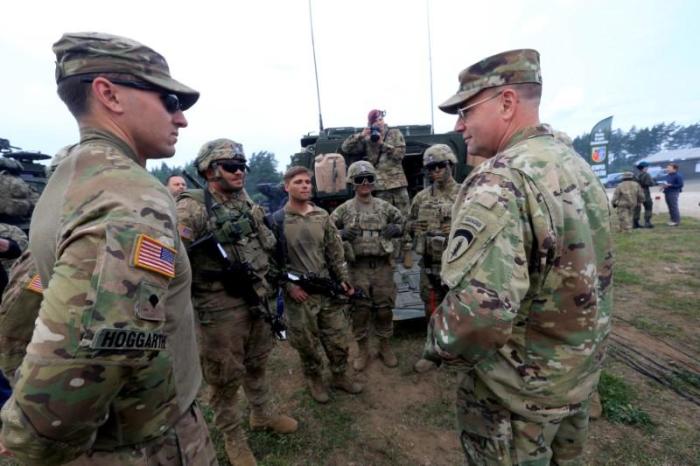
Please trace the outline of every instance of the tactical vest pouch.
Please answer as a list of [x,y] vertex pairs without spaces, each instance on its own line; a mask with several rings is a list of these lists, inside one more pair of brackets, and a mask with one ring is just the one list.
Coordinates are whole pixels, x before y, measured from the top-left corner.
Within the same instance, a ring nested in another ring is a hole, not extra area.
[[317,192],[321,193],[334,194],[345,190],[346,186],[346,163],[342,154],[332,153],[327,154],[321,154],[315,157],[314,172]]
[[242,217],[237,220],[228,220],[220,224],[220,225],[214,232],[218,242],[225,244],[237,242],[253,233],[253,227],[251,222],[248,218]]
[[427,248],[426,254],[439,261],[442,254],[445,249],[447,241],[445,237],[441,235],[438,235],[427,238],[426,244]]
[[380,230],[363,230],[362,235],[355,239],[352,243],[356,258],[364,256],[380,256],[385,254],[380,243]]

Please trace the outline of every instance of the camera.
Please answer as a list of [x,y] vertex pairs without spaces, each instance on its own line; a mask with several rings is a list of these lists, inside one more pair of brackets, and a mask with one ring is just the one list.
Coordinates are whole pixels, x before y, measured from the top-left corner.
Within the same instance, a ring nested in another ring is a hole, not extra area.
[[381,133],[382,133],[381,127],[374,125],[370,127],[370,140],[375,143],[378,142],[381,137]]

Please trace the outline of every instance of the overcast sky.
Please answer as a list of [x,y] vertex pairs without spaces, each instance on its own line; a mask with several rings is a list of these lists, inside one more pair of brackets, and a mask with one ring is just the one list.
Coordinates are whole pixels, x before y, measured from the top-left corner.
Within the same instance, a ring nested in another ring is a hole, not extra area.
[[[699,1],[581,1],[365,0],[311,0],[324,127],[365,125],[367,112],[373,108],[386,109],[388,124],[429,124],[431,120],[428,32],[428,9],[431,28],[435,131],[451,131],[455,118],[441,113],[436,106],[456,91],[458,71],[487,56],[514,48],[535,48],[540,52],[544,85],[541,120],[574,136],[589,131],[598,120],[613,114],[613,128],[627,129],[661,122],[696,123],[700,121]],[[263,150],[274,152],[283,170],[303,134],[319,130],[307,0],[205,1],[124,0],[113,2],[78,1],[44,2],[26,0],[3,2],[0,35],[0,136],[27,150],[38,150],[50,154],[78,139],[77,125],[55,93],[53,43],[66,31],[99,31],[128,36],[154,48],[168,59],[173,77],[202,92],[200,101],[186,113],[190,126],[182,130],[175,157],[168,163],[180,165],[195,157],[202,143],[223,136],[243,143],[247,154]]]

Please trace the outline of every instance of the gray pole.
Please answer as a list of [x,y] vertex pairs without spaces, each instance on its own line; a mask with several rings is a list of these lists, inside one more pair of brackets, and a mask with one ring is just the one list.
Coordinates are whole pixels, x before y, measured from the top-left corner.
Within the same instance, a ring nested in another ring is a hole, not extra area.
[[430,17],[429,0],[426,0],[427,22],[428,44],[429,71],[430,95],[430,102],[431,124],[431,133],[434,133],[434,112],[433,89],[432,62],[431,30],[430,25]]
[[322,119],[321,106],[320,93],[317,66],[315,48],[315,44],[313,27],[312,8],[311,0],[308,1],[309,7],[310,28],[311,34],[312,50],[313,56],[315,76],[317,96],[319,119],[319,132],[322,132],[324,128]]

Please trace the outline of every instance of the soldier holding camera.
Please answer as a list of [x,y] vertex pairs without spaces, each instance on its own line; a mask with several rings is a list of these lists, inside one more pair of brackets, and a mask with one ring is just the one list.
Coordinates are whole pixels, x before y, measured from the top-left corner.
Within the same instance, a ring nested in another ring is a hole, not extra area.
[[374,109],[369,112],[367,126],[362,132],[349,136],[343,143],[341,149],[346,155],[359,156],[363,160],[369,161],[375,168],[377,177],[375,181],[374,196],[387,201],[401,211],[402,215],[407,216],[410,203],[407,188],[408,183],[403,169],[402,162],[405,152],[405,143],[404,138],[400,130],[396,128],[389,128],[383,120],[387,112]]
[[291,433],[297,430],[296,420],[276,412],[271,403],[268,384],[265,376],[267,361],[273,347],[274,339],[268,317],[275,286],[270,282],[271,256],[277,243],[272,231],[265,226],[263,209],[251,201],[244,189],[246,161],[242,145],[228,139],[218,139],[204,144],[195,161],[195,167],[207,183],[206,189],[189,190],[180,195],[177,202],[178,228],[181,237],[188,249],[193,272],[192,297],[198,320],[202,366],[205,380],[212,388],[210,403],[215,413],[214,423],[224,435],[226,452],[232,465],[255,465],[256,461],[249,447],[243,428],[237,395],[241,384],[251,407],[250,424],[252,429],[268,429],[278,433]]

